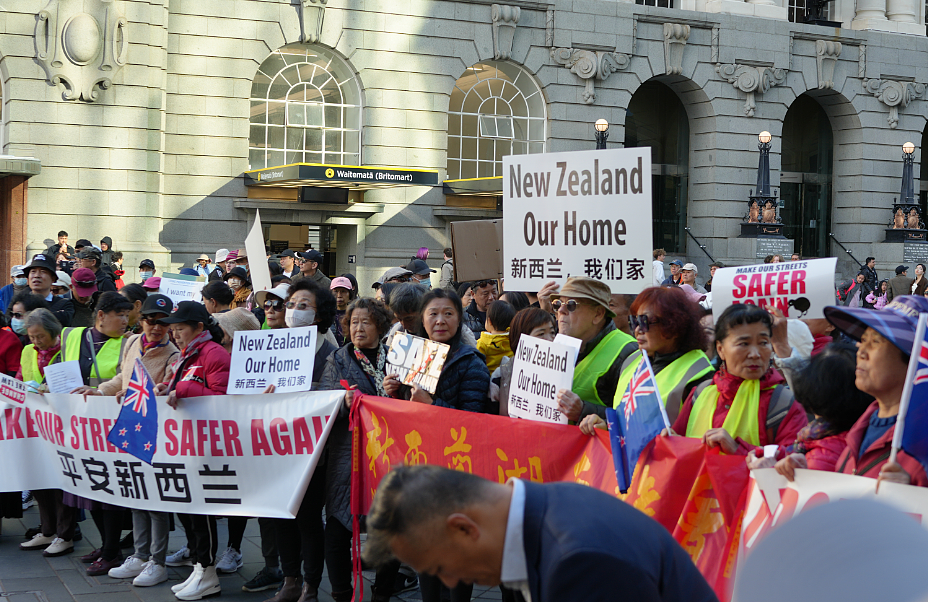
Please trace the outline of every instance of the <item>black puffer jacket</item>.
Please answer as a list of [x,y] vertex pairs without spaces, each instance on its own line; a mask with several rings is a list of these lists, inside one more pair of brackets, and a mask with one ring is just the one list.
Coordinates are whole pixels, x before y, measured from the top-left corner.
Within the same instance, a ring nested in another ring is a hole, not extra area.
[[473,333],[475,337],[479,339],[480,335],[485,329],[485,311],[483,316],[480,315],[481,313],[477,307],[475,301],[472,301],[464,311],[464,323]]
[[485,356],[473,347],[460,344],[452,349],[444,365],[436,387],[436,392],[432,395],[433,405],[443,407],[473,412],[486,413],[490,411],[488,395],[490,374],[485,362]]
[[[348,530],[352,529],[350,506],[351,446],[351,434],[349,428],[349,408],[344,405],[336,419],[326,445],[327,456],[326,467],[326,496],[325,505],[327,519],[335,518]],[[370,378],[363,370],[359,362],[354,358],[354,345],[350,343],[329,355],[319,385],[318,390],[339,390],[344,389],[340,381],[345,380],[351,385],[357,385],[360,392],[367,395],[377,395],[377,388]],[[381,353],[386,353],[386,347],[381,345]]]

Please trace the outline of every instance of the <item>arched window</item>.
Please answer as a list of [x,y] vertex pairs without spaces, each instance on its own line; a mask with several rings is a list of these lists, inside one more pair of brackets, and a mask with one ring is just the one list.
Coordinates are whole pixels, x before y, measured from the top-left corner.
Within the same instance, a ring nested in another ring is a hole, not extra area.
[[351,68],[330,49],[296,44],[283,47],[270,55],[258,69],[252,84],[249,148],[250,170],[295,163],[318,163],[360,165],[361,131],[361,96],[359,84]]
[[545,153],[546,106],[540,89],[528,73],[514,64],[495,61],[488,61],[471,66],[456,83],[450,98],[448,136],[448,179],[457,179],[502,176],[502,157],[509,154]]

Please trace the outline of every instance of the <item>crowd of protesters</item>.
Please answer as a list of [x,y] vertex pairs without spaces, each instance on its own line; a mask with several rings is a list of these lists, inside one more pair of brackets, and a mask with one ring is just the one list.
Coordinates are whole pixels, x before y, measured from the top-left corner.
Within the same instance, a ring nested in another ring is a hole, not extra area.
[[[84,385],[74,391],[92,403],[95,396],[124,396],[135,358],[141,359],[170,406],[177,407],[199,396],[224,394],[229,377],[231,341],[236,331],[317,326],[313,384],[315,390],[342,390],[344,382],[367,394],[476,413],[507,415],[513,355],[523,334],[550,340],[559,333],[581,341],[572,387],[556,392],[560,411],[586,434],[605,427],[605,409],[618,406],[638,365],[648,356],[672,426],[664,434],[699,438],[729,454],[740,454],[751,467],[772,466],[790,479],[798,466],[928,486],[925,469],[903,451],[892,464],[888,459],[918,313],[927,311],[925,265],[918,264],[911,279],[900,265],[893,280],[879,280],[871,257],[853,281],[837,287],[836,306],[825,309],[825,319],[787,319],[778,311],[744,304],[727,307],[714,322],[711,311],[712,276],[723,265],[715,262],[703,283],[695,264],[674,260],[664,273],[665,251],[654,250],[654,284],[637,295],[613,295],[606,284],[583,275],[548,283],[537,291],[509,291],[502,280],[455,281],[453,250],[445,248],[439,269],[430,268],[424,246],[403,266],[387,269],[370,291],[361,291],[353,274],[324,275],[320,251],[283,251],[270,260],[271,289],[254,291],[249,258],[243,249],[200,255],[184,273],[208,278],[200,302],[174,302],[161,293],[155,263],[146,259],[139,264],[139,284],[122,285],[121,256],[107,237],[97,246],[81,239],[72,248],[64,231],[56,244],[11,271],[12,283],[0,291],[6,321],[0,333],[0,368],[36,392],[46,392],[44,368],[56,362],[78,360]],[[26,492],[21,499],[0,493],[0,514],[15,517],[28,496],[38,502],[41,524],[28,532],[20,548],[54,556],[73,553],[81,516],[90,516],[101,534],[100,547],[82,557],[88,575],[130,580],[140,588],[168,581],[167,566],[193,566],[188,579],[171,587],[179,600],[197,600],[221,592],[218,574],[238,571],[243,565],[241,545],[247,519],[230,517],[228,546],[219,550],[215,516],[179,514],[188,544],[170,554],[167,548],[173,518],[168,514],[115,507],[55,490]],[[278,588],[273,602],[315,602],[325,566],[337,602],[353,600],[350,497],[351,444],[347,404],[341,411],[294,520],[258,518],[265,566],[242,588],[251,592]],[[434,393],[402,383],[386,362],[390,340],[402,331],[450,346]],[[419,584],[424,602],[437,602],[449,594],[436,576],[412,573],[394,560],[378,568],[372,600],[382,600]],[[123,558],[122,531],[131,515],[134,552]],[[451,601],[470,600],[473,585],[461,582],[449,592]],[[778,446],[775,458],[762,452],[767,445]],[[505,588],[503,598],[511,601],[520,595]]]

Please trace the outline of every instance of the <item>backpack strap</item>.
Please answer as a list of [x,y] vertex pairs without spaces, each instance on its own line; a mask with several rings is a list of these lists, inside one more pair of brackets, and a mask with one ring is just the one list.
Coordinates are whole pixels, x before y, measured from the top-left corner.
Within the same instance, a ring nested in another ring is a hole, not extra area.
[[765,426],[768,431],[772,431],[774,440],[776,438],[777,430],[787,415],[794,401],[794,397],[788,386],[781,384],[774,387],[768,408]]

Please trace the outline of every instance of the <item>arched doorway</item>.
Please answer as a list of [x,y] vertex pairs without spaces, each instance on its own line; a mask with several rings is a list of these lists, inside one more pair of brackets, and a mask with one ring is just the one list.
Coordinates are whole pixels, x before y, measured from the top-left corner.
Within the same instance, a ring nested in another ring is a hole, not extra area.
[[784,234],[795,241],[794,250],[804,257],[820,257],[828,255],[828,235],[831,230],[831,209],[833,170],[833,132],[828,116],[817,100],[803,93],[794,101],[788,110],[783,125],[781,160],[780,196],[783,204],[780,213],[784,226]]
[[624,144],[626,148],[650,146],[652,150],[652,197],[653,243],[656,248],[663,248],[669,253],[685,253],[689,149],[689,120],[684,106],[675,92],[665,84],[654,80],[643,83],[636,91],[629,102],[626,115]]

